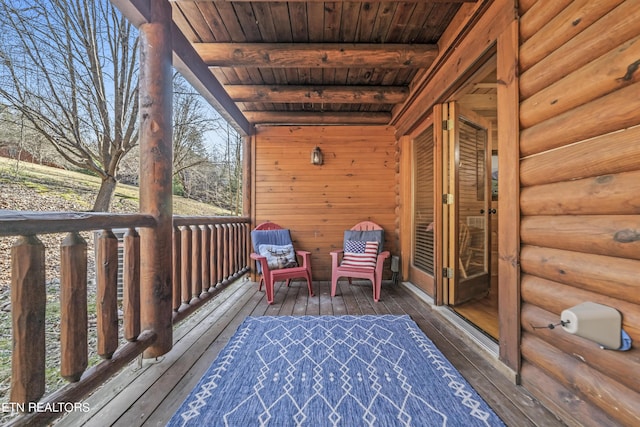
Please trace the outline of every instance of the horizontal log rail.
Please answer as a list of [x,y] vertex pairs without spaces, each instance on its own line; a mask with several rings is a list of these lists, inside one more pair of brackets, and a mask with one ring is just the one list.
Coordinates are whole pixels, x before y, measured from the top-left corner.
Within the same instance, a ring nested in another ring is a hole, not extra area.
[[[47,212],[1,211],[0,216],[0,236],[17,238],[11,249],[12,372],[9,402],[2,401],[23,414],[12,420],[11,425],[44,424],[62,414],[59,404],[79,401],[154,343],[157,337],[154,331],[141,329],[141,308],[140,281],[141,273],[139,228],[156,229],[154,216],[137,214],[116,214],[85,212]],[[173,322],[178,322],[198,308],[225,285],[239,278],[249,270],[249,219],[236,217],[176,217],[173,222]],[[61,234],[59,274],[60,319],[47,320],[47,287],[45,247],[39,237],[46,234]],[[47,363],[46,322],[59,322],[60,338],[60,376],[68,381],[66,385],[45,397]],[[80,232],[95,232],[95,295],[97,340],[96,349],[90,349],[88,311],[93,297],[89,297],[88,244]],[[89,368],[89,355],[92,351],[100,356],[103,361]]]
[[11,236],[84,231],[93,230],[126,228],[135,227],[147,227],[151,228],[155,226],[155,220],[151,215],[131,214],[111,214],[87,212],[42,212],[20,211],[5,211],[0,212],[0,236]]

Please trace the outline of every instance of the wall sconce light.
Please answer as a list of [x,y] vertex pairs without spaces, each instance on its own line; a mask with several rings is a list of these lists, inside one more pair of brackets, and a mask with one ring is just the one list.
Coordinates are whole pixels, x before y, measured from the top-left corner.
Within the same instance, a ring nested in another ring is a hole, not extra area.
[[311,163],[314,165],[322,165],[323,163],[323,155],[319,147],[317,146],[312,150],[311,155]]

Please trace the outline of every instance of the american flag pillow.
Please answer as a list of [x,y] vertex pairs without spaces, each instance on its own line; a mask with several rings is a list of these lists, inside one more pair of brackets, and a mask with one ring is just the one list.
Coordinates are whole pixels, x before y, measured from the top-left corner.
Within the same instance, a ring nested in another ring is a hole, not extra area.
[[362,241],[346,240],[344,244],[344,256],[341,265],[345,266],[363,268],[375,268],[376,264],[378,248],[378,242],[374,241]]

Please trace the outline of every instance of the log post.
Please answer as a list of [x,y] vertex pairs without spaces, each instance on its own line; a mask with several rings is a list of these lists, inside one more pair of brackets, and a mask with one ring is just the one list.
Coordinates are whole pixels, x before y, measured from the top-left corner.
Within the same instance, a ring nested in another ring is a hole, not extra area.
[[105,359],[110,359],[118,347],[118,319],[117,296],[118,258],[118,240],[114,233],[110,230],[104,230],[98,238],[96,262],[97,288],[96,306],[98,337],[98,354]]
[[230,261],[231,257],[230,252],[230,224],[223,224],[223,245],[222,254],[224,262],[223,267],[223,283],[226,284],[228,283],[231,275],[230,270]]
[[139,234],[135,228],[129,228],[124,236],[123,284],[124,291],[123,298],[124,324],[124,336],[127,341],[135,341],[140,333],[140,268],[139,264],[140,248],[140,239]]
[[45,260],[45,247],[38,238],[32,235],[20,237],[13,246],[11,252],[11,270],[12,274],[11,285],[13,343],[12,354],[12,368],[10,402],[24,403],[37,401],[43,394],[45,389],[45,317],[46,297],[44,264]]
[[230,227],[230,240],[229,244],[230,266],[230,278],[235,278],[237,275],[237,263],[238,257],[237,236],[237,223],[233,223],[229,225]]
[[192,237],[192,229],[188,226],[184,226],[181,231],[181,276],[180,280],[181,286],[181,309],[187,308],[191,300],[192,295],[191,290],[191,275],[192,265],[191,261],[192,247],[191,243]]
[[181,305],[181,294],[180,290],[182,265],[181,260],[181,247],[182,243],[181,238],[181,232],[180,227],[176,226],[173,230],[173,285],[172,283],[173,291],[173,311],[177,312]]
[[201,256],[202,254],[201,263],[202,269],[201,273],[202,287],[201,299],[206,295],[210,288],[210,254],[211,250],[210,245],[210,227],[207,225],[202,226],[200,231],[201,235]]
[[243,235],[242,230],[243,224],[237,223],[236,226],[236,266],[237,276],[238,278],[242,269],[242,258],[244,246],[242,239]]
[[224,261],[225,253],[223,248],[224,232],[224,224],[216,224],[216,233],[215,252],[217,256],[217,284],[222,284],[225,278],[224,273]]
[[241,267],[243,270],[246,269],[248,262],[247,262],[249,251],[248,229],[248,225],[244,222],[241,226],[241,242],[242,246],[241,251],[242,256],[241,257]]
[[149,2],[150,21],[139,26],[140,42],[140,65],[139,88],[140,118],[140,213],[153,215],[156,220],[156,228],[141,230],[141,329],[152,330],[157,334],[157,341],[145,351],[144,358],[160,357],[171,349],[173,340],[172,325],[172,178],[172,76],[171,6],[167,0]]
[[191,234],[192,256],[190,261],[191,265],[191,304],[195,304],[199,299],[202,291],[201,264],[202,257],[201,250],[201,244],[200,227],[196,225],[190,227],[192,231]]
[[61,309],[60,344],[62,354],[61,361],[61,376],[71,382],[77,382],[88,365],[88,346],[87,283],[87,244],[78,232],[70,232],[60,245],[61,256],[60,275],[61,279],[60,300]]
[[218,229],[214,223],[209,227],[211,228],[210,237],[210,266],[211,264],[210,273],[210,290],[212,291],[218,283],[218,265],[217,261],[218,257],[217,240],[217,233]]

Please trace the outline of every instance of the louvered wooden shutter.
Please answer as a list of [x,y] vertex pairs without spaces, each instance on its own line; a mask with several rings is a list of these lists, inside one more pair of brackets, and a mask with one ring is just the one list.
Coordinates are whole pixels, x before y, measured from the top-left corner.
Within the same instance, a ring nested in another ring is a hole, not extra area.
[[413,265],[432,276],[434,272],[434,231],[427,231],[427,226],[434,221],[434,144],[433,125],[415,139],[415,174],[414,238]]

